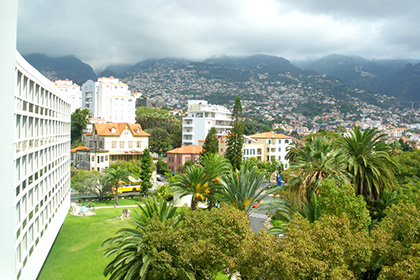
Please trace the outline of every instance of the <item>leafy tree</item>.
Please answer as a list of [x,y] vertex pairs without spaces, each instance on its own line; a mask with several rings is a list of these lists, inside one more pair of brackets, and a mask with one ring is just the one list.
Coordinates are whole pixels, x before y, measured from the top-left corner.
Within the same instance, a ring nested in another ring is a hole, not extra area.
[[110,166],[110,168],[106,169],[105,172],[105,176],[103,180],[106,185],[112,185],[115,189],[114,188],[115,194],[115,204],[119,205],[118,200],[118,190],[120,181],[125,181],[123,182],[129,183],[129,179],[128,177],[130,174],[128,170],[120,167],[121,166],[115,166],[117,167]]
[[242,120],[243,116],[242,108],[239,96],[236,99],[232,114],[232,127],[230,132],[227,138],[227,146],[225,154],[225,157],[229,160],[231,164],[234,169],[239,169],[241,164],[242,158],[243,137],[244,131]]
[[86,109],[82,110],[79,108],[72,113],[71,118],[71,142],[73,146],[81,144],[81,140],[82,130],[85,129],[88,123],[88,119],[91,115],[89,109]]
[[366,230],[370,223],[371,219],[366,203],[362,196],[356,196],[353,188],[351,184],[338,185],[335,181],[326,179],[322,182],[319,188],[318,203],[322,211],[322,215],[334,215],[339,216],[343,213],[346,213],[350,220],[351,226],[352,229],[361,230]]
[[342,136],[339,141],[341,146],[345,151],[346,156],[348,159],[348,170],[357,195],[363,195],[367,201],[375,200],[379,200],[382,190],[386,188],[392,188],[395,182],[394,170],[398,169],[395,163],[389,155],[386,145],[381,140],[385,135],[380,133],[375,129],[368,129],[362,132],[359,126],[354,126],[352,130],[347,134]]
[[146,131],[151,135],[149,139],[150,149],[154,152],[159,153],[157,154],[162,155],[164,151],[170,150],[172,149],[170,137],[169,133],[164,129],[159,127],[155,127],[157,128],[150,129]]
[[191,209],[194,211],[196,208],[199,201],[204,201],[206,196],[211,193],[210,188],[211,178],[206,172],[204,167],[200,165],[194,165],[185,168],[185,174],[176,174],[174,178],[175,182],[171,186],[175,192],[181,193],[181,197],[188,195],[192,195],[191,202]]
[[322,216],[316,223],[311,223],[299,215],[295,215],[294,219],[289,223],[287,231],[279,244],[279,253],[275,255],[275,259],[271,263],[274,271],[278,275],[282,275],[278,279],[357,279],[361,279],[362,275],[368,269],[371,259],[371,255],[372,241],[369,237],[367,231],[358,231],[352,230],[351,224],[349,219],[345,213],[339,216],[333,215],[328,215]]
[[119,167],[122,169],[128,170],[130,174],[133,178],[139,179],[140,177],[140,170],[141,172],[140,166],[140,162],[138,161],[133,160],[131,161],[118,161],[112,164],[111,166],[115,168],[118,167]]
[[159,159],[158,160],[156,164],[156,170],[158,174],[165,175],[165,173],[169,172],[170,174],[170,170],[167,167],[166,163],[163,160]]
[[140,124],[144,130],[159,128],[162,129],[170,135],[167,140],[172,148],[180,147],[182,142],[182,123],[180,118],[168,113],[168,111],[160,109],[150,109],[146,107],[139,107],[136,111],[136,122]]
[[142,180],[142,187],[141,191],[144,195],[148,195],[149,190],[152,186],[151,179],[153,171],[152,167],[153,161],[151,156],[150,155],[149,149],[145,149],[142,156],[140,161],[141,163],[140,179]]
[[387,211],[387,215],[378,225],[373,231],[373,235],[375,242],[373,249],[375,260],[382,269],[379,274],[379,279],[419,279],[420,273],[420,211],[415,205],[407,203],[401,203],[396,205],[392,205]]
[[215,127],[212,127],[209,131],[206,137],[205,141],[203,145],[203,151],[201,155],[202,156],[204,156],[206,154],[212,153],[217,154],[218,152],[218,142],[217,133]]
[[103,199],[104,193],[112,190],[103,185],[102,182],[104,175],[97,171],[75,170],[73,175],[71,179],[71,183],[72,189],[77,190],[81,194],[92,194],[96,195],[99,199]]

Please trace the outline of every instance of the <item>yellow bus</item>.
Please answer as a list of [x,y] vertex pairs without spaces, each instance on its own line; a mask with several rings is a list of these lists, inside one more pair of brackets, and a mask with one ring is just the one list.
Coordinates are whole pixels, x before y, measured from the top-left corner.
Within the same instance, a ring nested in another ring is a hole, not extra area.
[[[123,185],[119,187],[118,188],[118,192],[119,194],[127,192],[140,192],[142,187],[140,186],[142,185],[138,185],[128,186]],[[115,188],[113,188],[111,192],[111,194],[115,194]]]

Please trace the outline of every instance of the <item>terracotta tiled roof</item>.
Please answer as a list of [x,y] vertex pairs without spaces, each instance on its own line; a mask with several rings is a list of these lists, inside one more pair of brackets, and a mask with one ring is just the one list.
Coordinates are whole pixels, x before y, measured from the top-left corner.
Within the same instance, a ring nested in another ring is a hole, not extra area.
[[[149,137],[150,135],[142,130],[141,125],[139,124],[117,123],[94,123],[94,128],[99,136],[119,136],[123,133],[124,129],[128,126],[134,137]],[[112,134],[113,128],[115,128],[115,132],[113,133]]]
[[250,135],[249,136],[250,138],[263,139],[268,138],[287,139],[293,139],[293,137],[278,133],[270,132],[263,132],[265,133],[261,133]]
[[88,147],[84,146],[80,146],[76,147],[72,149],[71,150],[72,153],[77,152],[79,150],[90,150]]
[[195,145],[187,145],[189,146],[185,146],[168,151],[167,150],[167,154],[200,154],[203,150],[203,148],[199,146]]

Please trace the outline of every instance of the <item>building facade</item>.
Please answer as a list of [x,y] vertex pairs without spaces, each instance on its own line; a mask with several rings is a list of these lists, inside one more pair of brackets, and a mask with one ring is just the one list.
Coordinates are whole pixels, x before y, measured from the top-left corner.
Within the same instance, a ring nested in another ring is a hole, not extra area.
[[82,85],[82,109],[90,109],[93,118],[101,118],[108,122],[118,122],[135,123],[135,106],[136,98],[131,95],[127,85],[119,81],[119,79],[111,77],[107,78],[103,77],[98,79],[96,82],[89,80]]
[[198,141],[205,138],[208,132],[212,127],[216,128],[217,135],[220,136],[227,134],[231,127],[231,112],[225,107],[217,105],[209,105],[207,101],[203,100],[190,100],[188,103],[188,109],[187,116],[183,118],[182,127],[182,141],[184,145],[198,145]]
[[120,161],[140,160],[144,150],[149,147],[149,140],[150,135],[143,130],[139,124],[120,123],[94,123],[91,130],[82,136],[82,142],[86,143],[86,147],[75,149],[72,152],[73,163],[76,168],[102,172],[115,162]]
[[70,126],[71,106],[64,94],[21,57],[19,53],[16,52],[14,110],[14,114],[8,118],[14,120],[14,143],[13,176],[13,185],[7,186],[13,190],[13,197],[8,198],[14,202],[14,230],[9,233],[15,236],[14,245],[14,252],[9,257],[14,256],[16,277],[20,279],[34,279],[34,275],[38,274],[59,231],[70,206]]
[[79,85],[73,83],[72,81],[68,80],[56,80],[54,83],[64,94],[68,96],[70,102],[71,108],[71,113],[73,113],[76,109],[81,108],[82,108],[82,92]]
[[188,161],[196,161],[199,159],[201,152],[202,154],[203,149],[202,147],[195,145],[187,145],[189,146],[185,146],[168,151],[167,152],[167,165],[168,169],[172,171],[176,171],[177,167],[183,165]]
[[[243,135],[243,146],[242,151],[244,160],[251,158],[255,158],[260,161],[270,161],[272,158],[282,163],[284,168],[286,169],[290,166],[286,156],[289,146],[293,143],[294,139],[293,137],[282,134],[271,132],[264,132],[266,133],[261,133],[247,136]],[[219,138],[219,154],[223,155],[226,151],[227,146],[226,139],[226,135]]]

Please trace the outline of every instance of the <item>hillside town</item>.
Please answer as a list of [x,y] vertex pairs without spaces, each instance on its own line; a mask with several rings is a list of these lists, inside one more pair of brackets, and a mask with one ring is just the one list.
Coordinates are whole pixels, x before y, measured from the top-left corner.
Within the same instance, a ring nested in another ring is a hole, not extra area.
[[[168,108],[174,108],[170,112],[175,115],[181,117],[187,116],[189,100],[200,99],[207,99],[214,100],[214,94],[223,93],[229,97],[226,104],[217,103],[231,110],[232,106],[230,99],[237,95],[241,96],[245,117],[252,120],[253,116],[258,116],[271,125],[273,131],[277,130],[290,135],[294,130],[301,136],[315,133],[320,129],[328,131],[336,131],[340,129],[349,129],[355,124],[364,129],[369,128],[375,128],[388,135],[388,142],[398,141],[400,138],[414,146],[420,147],[420,109],[393,107],[384,108],[380,104],[393,102],[393,98],[375,94],[379,101],[377,106],[362,100],[358,97],[364,94],[364,90],[347,89],[348,93],[340,100],[330,93],[319,90],[319,84],[339,82],[321,76],[313,77],[313,82],[303,82],[298,80],[291,75],[284,75],[290,82],[286,83],[267,81],[265,75],[258,75],[259,79],[249,83],[245,83],[241,89],[236,82],[225,82],[213,79],[197,78],[198,73],[193,67],[171,70],[158,64],[153,71],[121,80],[112,77],[108,78],[99,78],[96,86],[103,84],[112,83],[123,88],[124,93],[119,92],[114,89],[113,95],[121,97],[114,99],[114,109],[121,105],[116,105],[117,99],[130,101],[130,106],[146,105],[150,107],[161,106]],[[83,106],[82,100],[86,100],[86,94],[92,96],[82,88],[87,88],[87,83],[78,88],[72,82],[59,80],[54,83],[72,98],[72,111]],[[131,114],[129,121],[133,123],[135,108],[128,110],[122,110],[126,114]],[[308,106],[311,110],[301,110]],[[96,112],[92,118],[99,117]],[[187,87],[191,92],[186,93]],[[120,119],[126,119],[125,115]]]

